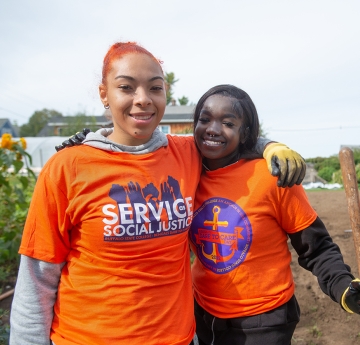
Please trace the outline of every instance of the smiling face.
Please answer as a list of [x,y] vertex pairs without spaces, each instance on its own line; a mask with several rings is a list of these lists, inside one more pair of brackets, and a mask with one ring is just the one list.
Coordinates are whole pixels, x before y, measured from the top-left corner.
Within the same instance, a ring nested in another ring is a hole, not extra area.
[[243,121],[236,111],[234,105],[237,101],[236,99],[229,97],[215,94],[207,98],[203,105],[199,115],[198,121],[195,128],[194,135],[196,143],[204,158],[207,166],[210,170],[214,170],[230,164],[238,160],[239,148],[239,144],[245,141],[244,131],[242,129]]
[[111,67],[106,77],[106,83],[99,85],[99,91],[100,97],[104,105],[109,105],[113,116],[114,132],[108,137],[113,141],[123,145],[134,146],[141,145],[149,141],[154,131],[164,115],[166,103],[166,94],[163,73],[159,63],[149,56],[141,53],[129,53],[115,60],[111,63]]

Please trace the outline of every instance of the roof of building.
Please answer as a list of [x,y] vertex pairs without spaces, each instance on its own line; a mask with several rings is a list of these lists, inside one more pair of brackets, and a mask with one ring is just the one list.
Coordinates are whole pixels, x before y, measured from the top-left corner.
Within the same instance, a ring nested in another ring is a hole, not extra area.
[[350,148],[352,150],[360,150],[360,145],[341,145],[340,148],[340,150],[346,147]]
[[18,136],[18,127],[15,125],[11,124],[10,120],[7,118],[1,118],[0,121],[0,129],[2,130],[0,133],[0,137],[1,135],[5,130],[5,132],[9,132],[12,136]]
[[8,121],[10,120],[6,118],[0,118],[0,126],[1,126],[7,122]]

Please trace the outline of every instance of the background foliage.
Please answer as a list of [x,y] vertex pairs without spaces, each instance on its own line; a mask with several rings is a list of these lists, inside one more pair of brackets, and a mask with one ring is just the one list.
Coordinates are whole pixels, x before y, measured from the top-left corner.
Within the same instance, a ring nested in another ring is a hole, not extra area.
[[21,236],[27,213],[36,177],[28,165],[31,164],[31,156],[25,151],[26,143],[22,137],[19,141],[12,140],[11,134],[4,134],[1,139],[0,152],[0,283],[6,280],[11,273],[18,264],[19,257],[18,252]]
[[[24,224],[28,210],[33,189],[37,178],[29,167],[31,163],[31,156],[25,151],[26,147],[26,142],[22,137],[19,141],[14,141],[10,134],[5,134],[1,137],[0,150],[0,295],[10,281],[14,281],[17,273],[19,261],[18,251]],[[0,345],[4,345],[8,344],[10,331],[9,322],[9,311],[0,309]]]
[[43,128],[48,122],[51,118],[56,117],[62,117],[62,114],[58,112],[55,110],[51,110],[44,108],[43,110],[35,111],[31,117],[29,118],[29,122],[21,126],[19,130],[20,134],[20,136],[25,137],[36,137],[37,135]]
[[[313,163],[315,170],[317,170],[319,176],[327,181],[327,182],[343,184],[342,175],[340,164],[339,155],[334,155],[327,158],[321,157],[312,158],[305,161],[308,163]],[[353,154],[354,158],[355,168],[357,179],[358,184],[360,184],[360,150],[353,150]]]

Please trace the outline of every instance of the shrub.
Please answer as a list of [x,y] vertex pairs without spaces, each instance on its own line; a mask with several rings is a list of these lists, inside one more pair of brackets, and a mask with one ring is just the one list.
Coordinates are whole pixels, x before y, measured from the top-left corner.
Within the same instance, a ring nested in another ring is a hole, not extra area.
[[322,178],[328,182],[331,182],[333,174],[336,170],[335,168],[328,166],[326,166],[322,168],[318,171],[318,176]]
[[342,172],[341,169],[333,173],[333,178],[332,182],[335,183],[343,184]]
[[315,164],[314,165],[315,170],[319,171],[324,168],[327,167],[333,168],[334,170],[335,171],[340,169],[340,163],[338,155],[334,155],[327,158],[321,157],[311,158],[306,160],[307,162]]
[[[10,134],[3,134],[1,139],[0,148],[0,265],[18,260],[18,252],[21,236],[27,213],[33,188],[36,178],[28,163],[31,163],[31,156],[25,151],[26,147],[26,142],[22,137],[19,141],[14,141]],[[25,163],[26,169],[23,168]]]
[[[343,184],[342,172],[341,169],[334,172],[332,182],[335,183]],[[360,163],[359,163],[355,165],[355,171],[356,175],[357,183],[360,184]]]

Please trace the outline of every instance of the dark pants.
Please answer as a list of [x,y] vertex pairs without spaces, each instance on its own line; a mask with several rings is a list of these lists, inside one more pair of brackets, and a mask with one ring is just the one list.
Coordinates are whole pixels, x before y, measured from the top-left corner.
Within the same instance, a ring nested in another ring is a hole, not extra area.
[[294,295],[288,302],[283,305],[268,312],[254,316],[229,319],[222,319],[215,317],[208,313],[195,302],[196,331],[199,341],[199,345],[290,345],[292,336],[300,317],[300,308]]

